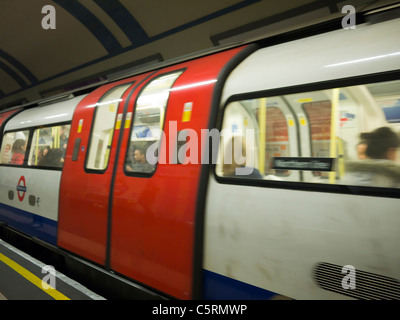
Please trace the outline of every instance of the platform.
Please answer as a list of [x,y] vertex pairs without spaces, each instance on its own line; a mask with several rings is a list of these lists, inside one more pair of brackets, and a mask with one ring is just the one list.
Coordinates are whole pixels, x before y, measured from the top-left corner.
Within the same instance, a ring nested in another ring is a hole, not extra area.
[[93,292],[82,285],[59,272],[50,266],[48,266],[0,239],[0,300],[105,300],[103,297]]

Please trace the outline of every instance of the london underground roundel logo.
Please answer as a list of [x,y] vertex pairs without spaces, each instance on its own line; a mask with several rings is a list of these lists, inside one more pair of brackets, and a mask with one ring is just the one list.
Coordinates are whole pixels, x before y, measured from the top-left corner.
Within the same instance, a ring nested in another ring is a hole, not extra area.
[[23,176],[21,176],[19,180],[17,185],[17,189],[18,199],[22,202],[24,198],[26,191],[26,184],[25,177]]

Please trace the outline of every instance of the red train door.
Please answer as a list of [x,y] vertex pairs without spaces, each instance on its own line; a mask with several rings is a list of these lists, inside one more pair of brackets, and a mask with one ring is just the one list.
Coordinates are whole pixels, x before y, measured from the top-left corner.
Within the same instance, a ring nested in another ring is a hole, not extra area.
[[[213,96],[220,72],[241,49],[234,49],[162,69],[152,74],[145,74],[99,88],[83,99],[76,109],[71,126],[71,133],[62,176],[60,196],[58,245],[157,290],[181,299],[192,298],[192,292],[195,224],[196,208],[201,170],[202,130],[208,128]],[[107,125],[101,119],[108,119]]]
[[[120,156],[118,161],[113,194],[110,255],[110,264],[112,269],[160,291],[181,299],[192,298],[195,220],[201,169],[202,129],[208,128],[213,95],[220,71],[239,50],[232,50],[163,69],[149,79],[138,95],[137,102],[127,111],[133,113],[132,124],[130,130],[124,130]],[[140,156],[145,153],[147,163],[140,165]]]
[[110,187],[119,137],[122,126],[123,111],[129,96],[135,96],[135,90],[140,82],[148,76],[147,74],[103,86],[87,96],[80,102],[75,111],[71,126],[70,134],[62,176],[60,192],[58,245],[81,256],[85,257],[98,263],[104,265],[106,260],[107,233],[109,208]]

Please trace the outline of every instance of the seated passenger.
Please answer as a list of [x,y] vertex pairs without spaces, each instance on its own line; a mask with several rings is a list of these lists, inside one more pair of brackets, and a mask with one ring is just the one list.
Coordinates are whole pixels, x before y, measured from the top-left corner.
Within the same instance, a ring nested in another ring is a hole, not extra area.
[[56,149],[49,149],[48,151],[39,162],[38,166],[51,167],[62,167],[64,162],[63,155],[63,150],[60,148]]
[[387,127],[381,127],[369,133],[361,133],[360,138],[365,142],[366,148],[365,153],[365,157],[361,157],[361,160],[349,162],[346,163],[346,173],[342,183],[347,184],[364,186],[396,188],[400,187],[400,166],[395,164],[397,150],[400,146],[400,140],[397,134]]
[[24,159],[25,155],[26,144],[25,140],[21,139],[16,139],[12,147],[12,153],[13,151],[12,157],[10,163],[13,164],[19,165],[23,164]]
[[39,163],[40,161],[40,160],[44,158],[48,153],[50,149],[50,146],[46,146],[40,150],[38,158],[39,158]]
[[134,157],[134,162],[132,163],[127,163],[126,165],[126,169],[127,171],[136,172],[152,172],[154,169],[154,167],[146,161],[146,152],[144,148],[138,147],[135,149],[133,157]]
[[229,177],[243,178],[256,179],[262,179],[260,172],[255,168],[246,166],[247,149],[242,137],[236,136],[231,139],[228,143],[225,152],[223,162],[223,175]]

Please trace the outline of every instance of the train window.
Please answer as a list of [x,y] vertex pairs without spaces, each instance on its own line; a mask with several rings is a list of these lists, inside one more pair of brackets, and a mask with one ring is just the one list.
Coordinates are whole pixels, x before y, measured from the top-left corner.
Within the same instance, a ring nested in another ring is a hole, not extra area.
[[400,188],[400,124],[400,80],[370,84],[268,97],[257,97],[228,103],[224,111],[216,173],[219,177],[302,182],[396,188]]
[[158,150],[160,143],[164,121],[166,108],[171,88],[178,77],[182,74],[182,70],[175,72],[166,74],[157,77],[148,84],[146,86],[139,95],[134,112],[133,124],[129,142],[128,151],[125,160],[125,169],[127,173],[150,173],[154,172],[156,164],[158,160]]
[[18,131],[10,132],[6,133],[3,137],[2,145],[0,155],[0,163],[5,164],[20,165],[24,165],[25,153],[29,136],[29,130],[24,130],[22,131]]
[[34,130],[28,161],[28,165],[33,166],[62,168],[65,158],[65,154],[68,142],[70,127],[70,125],[59,125],[55,126],[40,128]]
[[126,90],[131,86],[131,83],[126,84],[115,87],[108,91],[97,103],[95,113],[91,135],[88,150],[86,162],[86,168],[91,170],[102,171],[107,168],[108,164],[112,141],[114,132],[114,128],[117,122],[117,116],[118,106],[122,99],[121,99]]

